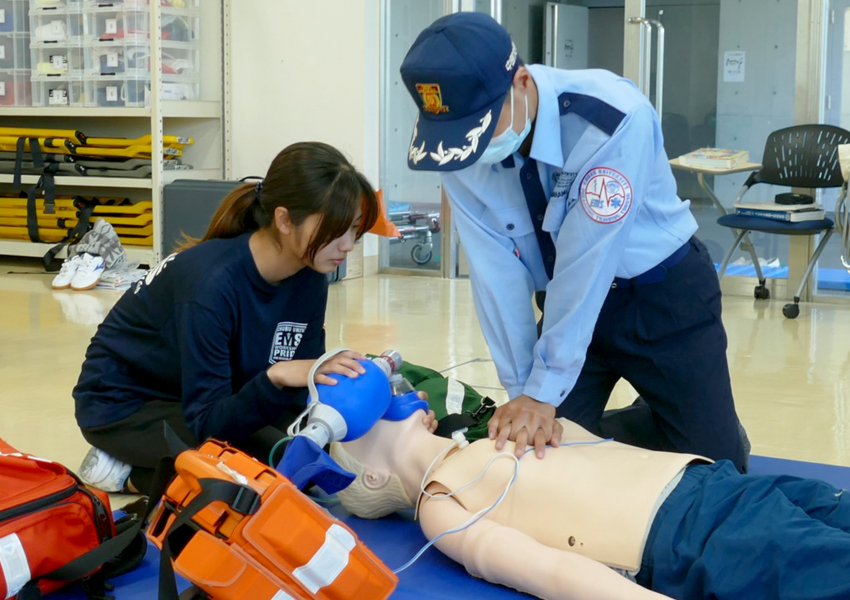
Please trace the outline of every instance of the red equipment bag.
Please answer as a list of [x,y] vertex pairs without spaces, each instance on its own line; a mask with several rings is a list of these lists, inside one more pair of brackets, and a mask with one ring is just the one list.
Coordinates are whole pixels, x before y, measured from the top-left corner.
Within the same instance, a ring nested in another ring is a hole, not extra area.
[[[0,598],[23,600],[38,598],[75,580],[83,580],[83,587],[88,595],[103,597],[103,580],[99,577],[92,577],[93,573],[104,574],[100,567],[129,547],[135,539],[139,539],[140,523],[131,523],[117,536],[107,493],[87,487],[71,472],[60,464],[19,452],[0,439]],[[125,562],[120,568],[111,568],[108,577],[127,570],[129,563]],[[136,542],[132,561],[137,562],[142,559]]]

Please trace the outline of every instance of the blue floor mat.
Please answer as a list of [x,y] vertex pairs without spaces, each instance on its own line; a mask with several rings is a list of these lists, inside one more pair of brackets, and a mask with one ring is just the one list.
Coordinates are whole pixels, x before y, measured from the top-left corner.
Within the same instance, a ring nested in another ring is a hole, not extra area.
[[[391,595],[392,600],[464,600],[477,597],[489,600],[518,600],[532,597],[501,586],[493,585],[469,576],[462,567],[432,548],[425,552],[421,559],[400,575],[398,589]],[[350,516],[341,516],[342,520],[352,528],[364,543],[392,568],[398,568],[417,552],[426,541],[417,524],[409,518],[396,516],[375,521],[365,520]],[[751,459],[750,472],[754,474],[784,474],[821,479],[839,488],[850,488],[850,468],[813,463],[754,456]],[[116,600],[150,600],[156,597],[159,555],[154,547],[150,546],[147,554],[139,569],[112,580],[115,587],[113,594]],[[70,588],[51,595],[53,600],[85,600],[85,596],[78,589]],[[181,579],[179,586],[181,590],[188,585]]]

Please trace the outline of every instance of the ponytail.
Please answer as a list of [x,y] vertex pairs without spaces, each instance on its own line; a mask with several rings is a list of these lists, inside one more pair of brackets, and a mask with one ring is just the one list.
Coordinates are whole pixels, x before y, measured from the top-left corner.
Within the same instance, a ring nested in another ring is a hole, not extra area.
[[212,219],[208,229],[204,236],[199,239],[183,234],[183,238],[176,251],[182,251],[205,241],[218,238],[233,238],[247,232],[255,231],[260,228],[255,215],[256,197],[256,185],[249,183],[244,183],[230,192],[222,201]]

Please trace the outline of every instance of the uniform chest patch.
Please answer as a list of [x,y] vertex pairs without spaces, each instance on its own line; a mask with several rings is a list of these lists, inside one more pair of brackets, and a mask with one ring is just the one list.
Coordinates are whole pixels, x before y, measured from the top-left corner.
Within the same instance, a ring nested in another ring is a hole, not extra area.
[[632,203],[632,187],[627,178],[616,170],[606,167],[597,167],[587,172],[580,184],[579,196],[583,209],[592,220],[602,224],[609,224],[621,220],[630,210]]
[[275,364],[275,362],[292,360],[297,349],[300,344],[307,326],[307,323],[284,322],[280,322],[277,326],[273,339],[269,361],[270,364]]

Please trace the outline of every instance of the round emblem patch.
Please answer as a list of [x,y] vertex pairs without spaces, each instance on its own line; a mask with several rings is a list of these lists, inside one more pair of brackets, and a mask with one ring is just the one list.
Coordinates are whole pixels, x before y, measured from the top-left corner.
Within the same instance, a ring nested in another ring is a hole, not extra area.
[[597,167],[587,172],[581,182],[579,193],[581,203],[584,210],[591,219],[599,223],[608,224],[616,222],[623,218],[629,211],[632,203],[632,190],[631,185],[627,178],[616,170],[606,167]]

